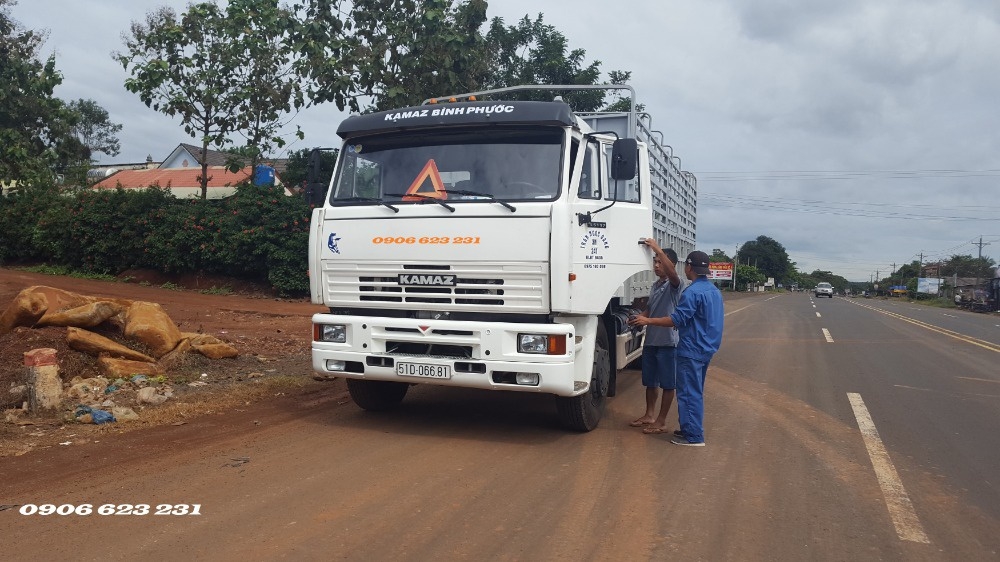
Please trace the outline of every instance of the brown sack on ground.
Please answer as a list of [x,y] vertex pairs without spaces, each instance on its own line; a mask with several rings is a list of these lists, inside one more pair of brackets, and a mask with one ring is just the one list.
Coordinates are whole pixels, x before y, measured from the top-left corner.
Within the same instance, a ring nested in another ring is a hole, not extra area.
[[128,380],[134,375],[139,374],[149,376],[165,375],[165,373],[160,367],[153,363],[142,362],[108,357],[102,357],[98,359],[98,364],[103,375],[110,380],[114,380],[120,378]]
[[180,331],[159,304],[138,301],[133,303],[125,312],[124,336],[141,341],[148,346],[153,356],[159,358],[164,356],[175,348],[182,338]]
[[170,370],[183,361],[185,355],[191,351],[191,346],[190,339],[185,335],[184,339],[182,339],[175,349],[170,352],[159,359],[158,364],[160,367],[166,370]]
[[55,313],[83,306],[98,301],[93,297],[87,297],[52,287],[42,286],[32,286],[21,291],[10,304],[0,318],[0,335],[4,335],[17,326],[33,326],[47,313]]
[[152,363],[155,359],[137,351],[124,346],[104,337],[89,331],[74,327],[67,327],[67,343],[72,349],[96,356],[105,353],[113,357]]
[[18,326],[32,326],[44,313],[48,306],[48,301],[45,295],[25,289],[15,298],[0,317],[0,336],[5,335]]
[[195,350],[210,359],[234,358],[238,356],[238,351],[233,347],[224,343],[210,343],[212,344],[191,345]]
[[78,307],[59,312],[48,310],[37,322],[37,326],[61,326],[92,327],[98,326],[112,317],[122,313],[124,309],[122,305],[108,301],[101,301],[91,303]]

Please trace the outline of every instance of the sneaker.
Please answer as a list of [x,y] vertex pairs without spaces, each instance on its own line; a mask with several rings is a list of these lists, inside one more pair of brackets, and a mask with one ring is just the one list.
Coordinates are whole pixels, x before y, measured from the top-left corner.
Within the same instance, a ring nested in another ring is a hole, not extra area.
[[671,439],[670,443],[677,445],[697,447],[704,447],[706,443],[702,442],[693,442],[689,441],[684,437],[676,437]]
[[676,430],[675,430],[671,433],[676,437],[684,438],[684,434],[682,430],[678,429]]

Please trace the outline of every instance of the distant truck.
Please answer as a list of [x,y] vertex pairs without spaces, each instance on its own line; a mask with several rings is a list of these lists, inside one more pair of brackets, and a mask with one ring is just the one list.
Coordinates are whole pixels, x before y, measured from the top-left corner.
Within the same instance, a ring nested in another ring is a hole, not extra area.
[[[365,410],[384,410],[398,405],[412,384],[430,384],[555,395],[558,415],[566,428],[591,431],[600,421],[607,397],[615,395],[617,371],[640,356],[644,333],[627,326],[634,302],[649,295],[652,252],[639,240],[653,235],[667,248],[666,228],[654,226],[654,213],[667,213],[676,197],[696,198],[695,177],[674,164],[672,149],[654,140],[649,118],[635,111],[635,91],[622,86],[527,86],[452,96],[414,107],[350,117],[337,130],[343,141],[334,175],[312,214],[309,248],[311,300],[330,309],[313,317],[312,364],[316,373],[345,378],[352,399]],[[622,89],[631,93],[632,111],[577,113],[564,101],[506,101],[503,96],[529,90]],[[681,255],[694,248],[693,219],[691,238],[670,243]]]

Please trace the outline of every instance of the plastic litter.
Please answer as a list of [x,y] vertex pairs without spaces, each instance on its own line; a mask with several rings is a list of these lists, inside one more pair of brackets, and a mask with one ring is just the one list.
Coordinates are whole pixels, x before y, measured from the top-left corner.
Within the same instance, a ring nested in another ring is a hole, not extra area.
[[94,424],[98,424],[98,425],[106,423],[115,422],[116,420],[113,414],[109,412],[102,410],[92,410],[91,414]]

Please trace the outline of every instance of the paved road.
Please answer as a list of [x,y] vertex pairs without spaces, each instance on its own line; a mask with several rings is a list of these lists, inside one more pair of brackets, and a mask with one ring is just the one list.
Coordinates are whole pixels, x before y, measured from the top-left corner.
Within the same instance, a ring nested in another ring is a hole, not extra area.
[[559,430],[549,397],[416,387],[399,411],[379,416],[357,410],[338,386],[294,400],[279,397],[271,404],[199,419],[185,425],[115,436],[89,446],[58,448],[0,460],[0,504],[200,504],[200,515],[24,516],[16,508],[0,511],[6,551],[20,558],[148,559],[543,560],[976,560],[997,559],[1000,548],[1000,468],[996,432],[1000,418],[1000,347],[987,315],[943,319],[869,300],[825,299],[817,302],[805,294],[748,297],[727,302],[726,339],[710,370],[707,388],[707,448],[673,447],[661,436],[645,436],[627,425],[641,410],[642,390],[636,372],[625,372],[600,428],[584,435]]

